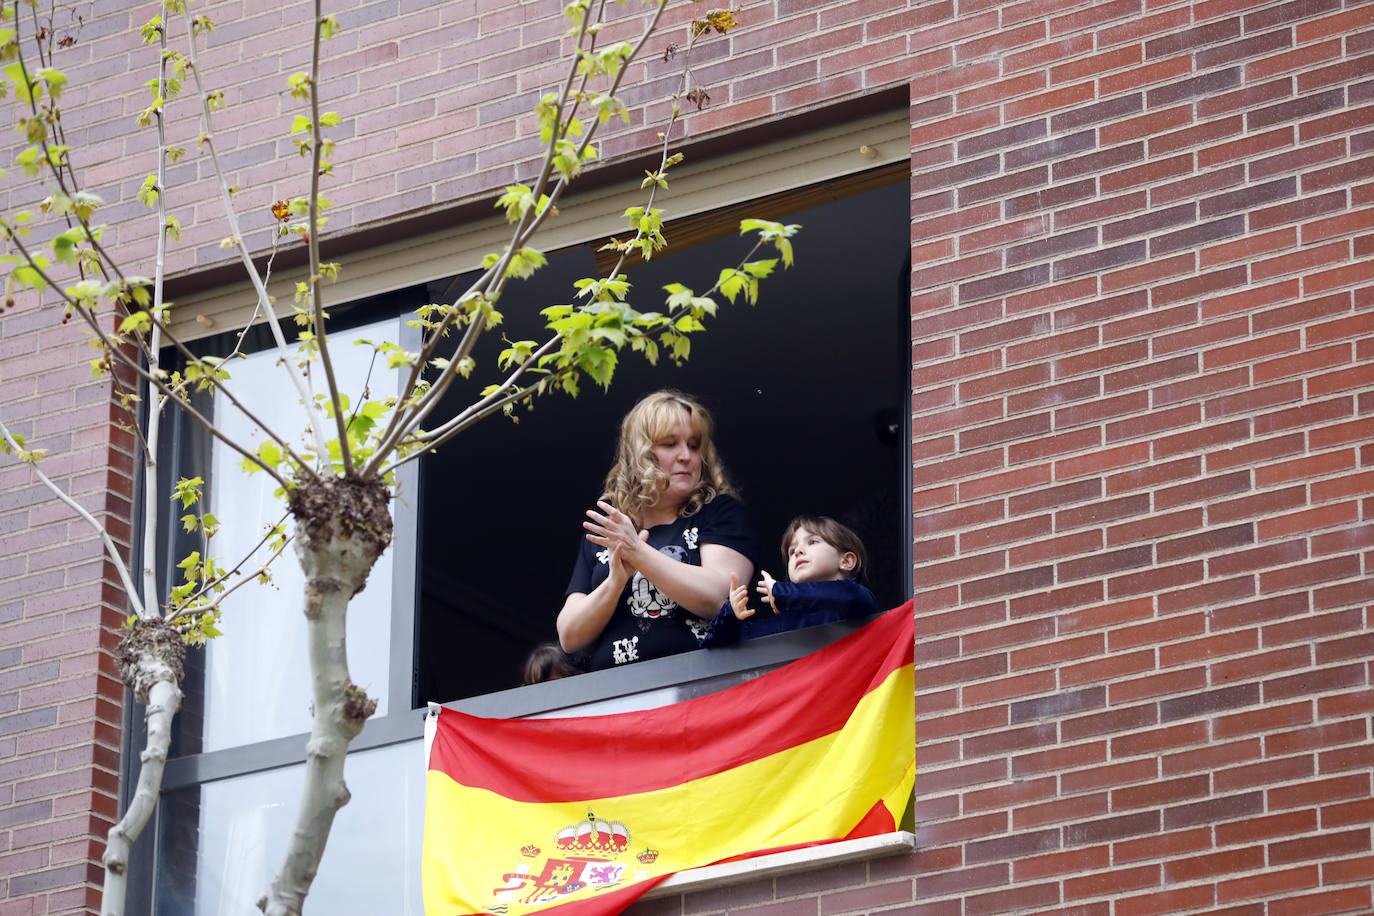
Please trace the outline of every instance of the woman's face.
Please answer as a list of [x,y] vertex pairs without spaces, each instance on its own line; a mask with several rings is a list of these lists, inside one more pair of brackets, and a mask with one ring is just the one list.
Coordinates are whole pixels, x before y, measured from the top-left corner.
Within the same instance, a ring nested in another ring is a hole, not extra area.
[[690,413],[684,408],[679,414],[677,422],[662,436],[653,442],[652,447],[660,468],[669,479],[659,501],[660,505],[680,506],[685,504],[700,482],[702,466],[700,439],[694,431]]

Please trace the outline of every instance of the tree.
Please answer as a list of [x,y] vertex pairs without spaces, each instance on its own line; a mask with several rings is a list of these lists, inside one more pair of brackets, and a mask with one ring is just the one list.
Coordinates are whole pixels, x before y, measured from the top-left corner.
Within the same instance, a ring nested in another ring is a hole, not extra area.
[[[87,328],[96,349],[95,372],[106,374],[140,441],[145,487],[144,570],[134,577],[113,541],[101,531],[108,553],[123,577],[132,610],[121,647],[125,681],[146,709],[148,740],[133,801],[108,836],[104,913],[122,913],[129,849],[155,808],[181,686],[185,649],[219,636],[222,600],[244,583],[269,576],[271,563],[291,544],[306,578],[301,605],[307,621],[313,705],[304,790],[288,854],[259,905],[268,915],[299,913],[320,861],[336,811],[349,800],[342,769],[349,745],[377,705],[349,676],[345,639],[347,608],[391,539],[390,503],[397,468],[459,435],[485,417],[527,408],[536,397],[561,392],[575,397],[584,379],[607,387],[625,348],[650,360],[688,358],[691,338],[717,310],[717,296],[752,303],[779,260],[790,266],[795,226],[750,218],[740,228],[756,240],[737,266],[725,268],[703,294],[674,282],[658,310],[636,309],[624,270],[632,258],[649,260],[666,247],[659,197],[681,155],[669,149],[677,122],[707,103],[706,90],[692,83],[691,56],[697,43],[735,28],[737,10],[712,9],[691,20],[684,43],[662,51],[682,67],[653,167],[645,170],[645,205],[627,210],[628,234],[608,244],[620,260],[608,276],[578,280],[572,303],[544,307],[545,339],[506,341],[494,359],[496,379],[455,416],[439,419],[434,410],[452,383],[477,371],[476,347],[503,319],[498,307],[507,284],[539,270],[546,258],[531,242],[539,228],[555,217],[568,186],[597,155],[597,129],[627,111],[618,95],[628,68],[655,35],[670,0],[645,0],[636,40],[601,43],[607,0],[574,0],[563,10],[575,43],[564,78],[535,108],[544,155],[535,179],[506,187],[495,202],[512,226],[508,245],[486,257],[480,276],[452,302],[421,306],[413,322],[424,338],[418,353],[389,342],[369,343],[385,370],[402,374],[404,397],[350,400],[339,391],[327,328],[326,289],[342,268],[320,256],[327,201],[319,189],[332,173],[330,130],[340,119],[322,108],[318,76],[322,47],[340,27],[315,1],[310,69],[290,76],[287,89],[302,104],[288,131],[309,171],[309,193],[274,205],[277,245],[305,245],[310,273],[281,317],[240,231],[213,126],[224,94],[206,85],[197,45],[215,24],[183,0],[168,0],[140,31],[157,55],[150,102],[138,122],[158,132],[157,160],[139,195],[158,221],[157,248],[151,272],[132,273],[101,243],[100,198],[84,189],[62,126],[60,104],[67,78],[53,63],[57,30],[40,18],[37,0],[4,2],[0,52],[26,144],[16,164],[49,192],[36,212],[2,217],[7,308],[51,297]],[[187,95],[198,102],[200,152],[213,164],[227,216],[225,247],[234,248],[257,293],[254,319],[266,320],[302,408],[300,430],[269,429],[235,393],[233,360],[199,356],[167,328],[171,306],[163,298],[167,247],[181,228],[167,212],[166,166],[188,153],[167,143],[168,106]],[[241,458],[246,469],[270,476],[286,500],[290,517],[264,532],[254,551],[230,565],[211,557],[218,521],[202,506],[202,477],[182,478],[171,492],[186,512],[181,522],[201,543],[179,561],[185,582],[160,596],[153,567],[159,499],[155,455],[166,410],[179,409]],[[224,398],[266,434],[256,448],[237,440],[198,410],[192,396],[210,391]],[[98,530],[99,522],[69,499],[38,469],[42,455],[0,423],[4,450],[33,466],[35,474]],[[295,320],[297,350],[292,350],[282,316]],[[180,356],[180,369],[163,366],[168,348]],[[778,257],[754,259],[761,246],[775,247]]]

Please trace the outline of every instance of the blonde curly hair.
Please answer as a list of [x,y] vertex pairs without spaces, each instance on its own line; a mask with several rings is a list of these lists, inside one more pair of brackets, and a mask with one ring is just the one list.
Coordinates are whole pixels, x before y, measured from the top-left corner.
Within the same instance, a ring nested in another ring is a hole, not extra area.
[[734,493],[715,448],[712,437],[714,423],[710,414],[699,402],[681,392],[663,389],[645,396],[623,417],[615,463],[606,476],[603,497],[626,514],[637,528],[642,528],[645,511],[656,504],[669,479],[660,468],[653,447],[654,443],[669,434],[680,420],[680,411],[688,411],[693,431],[699,440],[702,465],[700,480],[680,511],[680,516],[690,516],[718,495]]

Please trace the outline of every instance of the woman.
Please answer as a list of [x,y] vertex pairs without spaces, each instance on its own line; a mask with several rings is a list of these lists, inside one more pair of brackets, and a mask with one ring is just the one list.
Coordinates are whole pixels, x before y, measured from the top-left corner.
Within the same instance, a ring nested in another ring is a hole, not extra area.
[[712,423],[709,413],[689,396],[662,390],[642,398],[623,419],[615,464],[606,477],[605,492],[583,525],[587,532],[557,622],[560,643],[566,652],[586,651],[592,671],[696,649],[707,624],[728,597],[732,573],[740,581],[751,580],[759,548],[748,515],[733,495],[711,441]]

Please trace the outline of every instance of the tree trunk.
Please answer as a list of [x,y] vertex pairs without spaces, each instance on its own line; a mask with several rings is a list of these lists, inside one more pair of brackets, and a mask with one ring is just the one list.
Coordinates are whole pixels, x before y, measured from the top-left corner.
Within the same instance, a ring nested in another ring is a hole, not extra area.
[[125,904],[130,850],[146,825],[158,801],[171,733],[172,722],[182,703],[181,683],[184,669],[185,645],[180,633],[161,617],[142,619],[125,639],[121,648],[123,681],[134,693],[137,701],[145,706],[145,721],[148,735],[134,796],[123,816],[109,831],[103,862],[105,871],[102,898],[102,916],[123,916]]
[[313,725],[307,746],[306,777],[296,824],[283,862],[259,906],[267,916],[298,916],[317,871],[336,813],[350,798],[342,773],[349,746],[377,705],[349,679],[346,649],[346,617],[349,600],[362,589],[375,562],[391,539],[390,494],[381,480],[349,477],[311,480],[291,494],[290,505],[297,526],[296,551],[306,577],[305,600],[313,700]]

